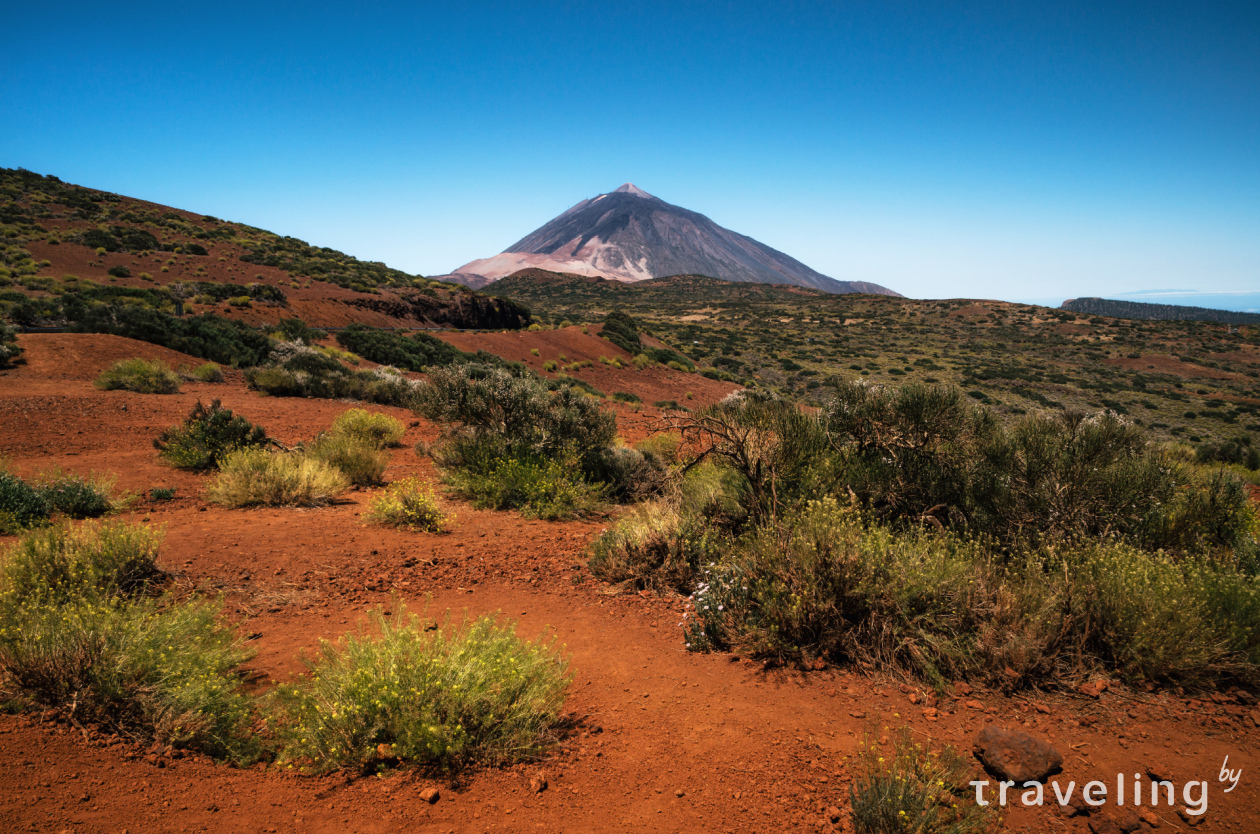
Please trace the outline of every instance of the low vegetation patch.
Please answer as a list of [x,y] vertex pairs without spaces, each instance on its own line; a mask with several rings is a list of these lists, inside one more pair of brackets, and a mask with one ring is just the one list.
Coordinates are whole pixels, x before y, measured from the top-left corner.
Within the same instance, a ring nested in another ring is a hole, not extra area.
[[336,467],[301,452],[272,452],[257,447],[241,449],[230,453],[221,461],[219,475],[209,488],[208,494],[211,501],[233,508],[262,505],[319,506],[326,504],[349,486],[349,478]]
[[115,508],[110,495],[114,479],[94,474],[89,478],[55,469],[41,474],[32,482],[21,479],[6,460],[0,458],[0,534],[14,534],[28,528],[40,526],[56,516],[71,518],[89,518],[101,516]]
[[96,379],[94,385],[103,390],[125,390],[139,393],[154,394],[171,394],[179,392],[180,377],[162,362],[155,360],[151,361],[137,358],[116,362]]
[[348,635],[337,643],[322,642],[318,655],[309,662],[309,674],[275,691],[275,726],[284,744],[282,759],[319,772],[340,767],[370,770],[387,759],[451,768],[471,764],[506,764],[536,757],[548,745],[550,729],[557,723],[570,677],[566,663],[552,640],[524,641],[515,636],[513,624],[486,617],[457,626],[448,623],[434,630],[400,605],[390,618],[378,609],[372,616],[376,634]]
[[454,520],[454,516],[443,512],[430,486],[419,478],[409,478],[393,484],[369,503],[366,518],[369,522],[394,527],[431,532],[441,531]]

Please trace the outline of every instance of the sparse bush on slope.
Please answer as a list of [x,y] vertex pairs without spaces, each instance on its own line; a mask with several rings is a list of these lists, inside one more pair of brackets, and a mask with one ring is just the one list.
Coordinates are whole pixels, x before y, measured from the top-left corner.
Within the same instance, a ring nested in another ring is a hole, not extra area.
[[179,377],[161,361],[151,361],[137,358],[117,362],[95,379],[95,386],[103,390],[125,390],[138,393],[155,394],[171,394],[179,392]]

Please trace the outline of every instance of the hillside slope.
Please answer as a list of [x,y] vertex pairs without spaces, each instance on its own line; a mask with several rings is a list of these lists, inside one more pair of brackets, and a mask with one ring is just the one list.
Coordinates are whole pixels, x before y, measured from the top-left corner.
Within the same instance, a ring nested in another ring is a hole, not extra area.
[[67,183],[19,169],[0,169],[0,314],[24,325],[56,325],[59,312],[46,302],[73,294],[88,303],[137,297],[137,291],[148,291],[145,304],[156,302],[173,311],[180,300],[185,313],[210,313],[251,324],[273,323],[282,318],[298,317],[313,325],[330,327],[356,323],[380,327],[517,328],[529,324],[528,312],[507,300],[489,298],[462,286],[431,280],[243,224]]

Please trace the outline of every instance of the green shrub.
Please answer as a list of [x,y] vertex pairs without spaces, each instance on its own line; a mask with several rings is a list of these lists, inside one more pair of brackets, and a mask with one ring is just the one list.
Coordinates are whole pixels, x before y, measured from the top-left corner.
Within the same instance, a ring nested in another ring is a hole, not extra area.
[[224,377],[221,366],[214,362],[210,362],[199,366],[192,371],[190,375],[195,379],[201,382],[210,383],[220,383],[224,381]]
[[610,446],[615,435],[615,416],[592,399],[579,393],[572,386],[561,386],[553,393],[548,392],[546,384],[534,378],[516,377],[504,369],[459,365],[431,371],[428,383],[419,386],[412,407],[418,414],[443,425],[447,437],[462,436],[493,439],[502,443],[513,455],[538,456],[554,460],[567,455],[575,456],[583,470],[597,463],[602,450]]
[[94,385],[103,390],[124,390],[149,394],[171,394],[179,392],[179,377],[163,363],[155,360],[151,361],[138,358],[116,362],[96,379]]
[[301,341],[311,346],[328,335],[325,331],[310,327],[301,318],[281,318],[272,332],[284,341]]
[[265,361],[271,349],[271,341],[262,333],[246,324],[207,313],[199,316],[176,317],[155,309],[116,303],[99,304],[76,307],[66,302],[65,316],[73,332],[108,333],[164,346],[198,358],[232,366],[249,367]]
[[336,418],[331,430],[331,434],[349,437],[368,443],[378,449],[399,446],[406,429],[401,421],[388,415],[369,412],[363,409],[354,408],[344,412]]
[[556,361],[552,360],[546,360],[543,364],[543,370],[547,372],[555,372],[558,366]]
[[0,534],[13,534],[24,528],[38,525],[46,521],[52,512],[46,500],[35,488],[20,478],[3,459],[0,459]]
[[246,295],[229,298],[227,302],[230,306],[238,308],[246,308],[251,306],[251,298],[247,295]]
[[600,336],[633,355],[639,354],[643,348],[639,333],[638,326],[634,319],[619,309],[606,314]]
[[877,741],[873,733],[866,734],[860,746],[858,759],[860,773],[850,786],[851,817],[856,834],[974,834],[991,830],[997,821],[993,809],[980,806],[974,800],[968,762],[950,746],[934,752],[915,742],[908,727],[903,726]]
[[368,770],[385,758],[449,767],[471,764],[505,764],[535,757],[549,742],[549,730],[556,724],[570,678],[566,663],[550,641],[524,642],[515,636],[513,624],[485,617],[457,628],[448,623],[434,631],[400,605],[391,618],[375,611],[373,619],[378,635],[348,635],[336,644],[322,641],[317,659],[308,662],[310,674],[276,690],[276,727],[284,745],[281,758],[321,771],[341,767]]
[[388,455],[370,441],[352,435],[329,433],[318,436],[304,451],[310,459],[324,463],[340,471],[351,485],[363,486],[380,484],[388,462]]
[[635,394],[629,392],[619,391],[612,394],[612,399],[622,402],[633,403],[642,403],[641,397]]
[[109,496],[113,482],[110,478],[96,476],[89,480],[75,474],[54,470],[40,476],[36,488],[52,513],[59,513],[71,518],[89,518],[104,515],[113,508]]
[[172,500],[176,496],[177,490],[175,487],[155,487],[150,490],[150,496],[153,501],[165,501]]
[[230,507],[269,505],[318,506],[327,503],[350,484],[340,469],[301,453],[272,453],[254,446],[231,452],[220,463],[220,474],[210,486],[208,494],[211,501]]
[[169,427],[153,442],[162,459],[179,468],[201,471],[218,467],[227,454],[241,448],[265,446],[271,442],[262,428],[222,407],[219,399],[214,399],[208,408],[199,401],[181,425]]
[[454,520],[454,516],[443,512],[431,488],[419,478],[410,478],[392,484],[387,490],[370,502],[366,515],[368,521],[383,525],[437,533]]
[[355,324],[336,334],[336,339],[343,347],[370,361],[419,373],[427,367],[440,367],[467,360],[468,355],[439,339],[426,333],[418,332],[408,336],[395,332],[375,329]]
[[905,670],[939,686],[952,679],[983,679],[997,686],[1063,684],[1107,666],[1129,680],[1169,681],[1194,686],[1260,679],[1260,578],[1210,558],[1185,556],[1177,560],[1120,544],[1059,547],[1012,557],[989,545],[950,534],[919,529],[897,532],[871,524],[856,510],[825,499],[743,536],[727,557],[707,565],[695,593],[696,616],[687,631],[690,649],[736,646],[752,653],[783,659],[820,656],[860,661]]
[[501,510],[517,508],[524,517],[554,520],[583,517],[597,509],[603,501],[604,491],[583,481],[572,463],[531,456],[495,456],[487,460],[478,461],[450,473],[448,480],[456,494],[471,501],[478,508]]
[[123,265],[116,265],[108,269],[108,274],[111,276],[121,278],[126,278],[131,277],[131,272],[129,268]]

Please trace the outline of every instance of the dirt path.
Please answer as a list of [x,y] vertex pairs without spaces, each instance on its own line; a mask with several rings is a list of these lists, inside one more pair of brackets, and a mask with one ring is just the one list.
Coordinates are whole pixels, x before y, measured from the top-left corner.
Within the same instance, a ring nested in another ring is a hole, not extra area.
[[[529,637],[550,628],[566,647],[575,677],[565,711],[570,725],[552,757],[533,765],[466,775],[460,782],[426,779],[405,770],[389,778],[303,777],[274,768],[238,770],[168,751],[141,749],[30,714],[0,716],[0,831],[140,831],[480,832],[485,831],[719,831],[846,830],[847,813],[833,826],[827,809],[846,807],[853,755],[862,732],[908,724],[921,736],[966,750],[986,723],[1024,727],[1049,738],[1065,756],[1063,784],[1151,769],[1209,782],[1210,809],[1197,831],[1260,831],[1255,718],[1236,696],[1198,702],[1166,693],[1105,692],[1099,700],[1075,694],[1030,698],[975,692],[940,698],[930,719],[931,692],[831,669],[807,673],[767,669],[743,659],[686,653],[678,625],[684,601],[616,592],[588,576],[584,549],[608,520],[547,524],[452,502],[458,519],[448,534],[401,533],[361,525],[362,491],[328,508],[231,511],[204,502],[204,478],[166,468],[157,461],[150,440],[162,428],[179,420],[197,399],[217,396],[288,443],[315,435],[347,407],[346,403],[261,398],[237,384],[189,384],[179,396],[149,396],[93,390],[85,372],[52,379],[36,345],[29,367],[0,373],[0,450],[26,474],[49,466],[114,472],[120,489],[141,492],[158,485],[177,486],[176,500],[158,503],[141,496],[126,515],[166,526],[163,560],[187,583],[226,593],[227,611],[258,653],[248,665],[260,687],[300,672],[299,651],[360,626],[366,610],[399,596],[432,614],[503,612]],[[1089,831],[1087,820],[1063,818],[1057,809],[1016,809],[1005,817],[1010,831]],[[395,451],[387,478],[435,475],[427,461],[406,448]],[[1226,794],[1216,780],[1224,757],[1244,772],[1238,789]],[[411,423],[405,443],[432,438],[436,430],[401,411],[382,408]],[[1188,828],[1176,814],[1159,807],[1163,831]],[[434,805],[421,800],[419,791],[436,784],[442,795]],[[529,784],[541,772],[549,786],[539,794]]]

